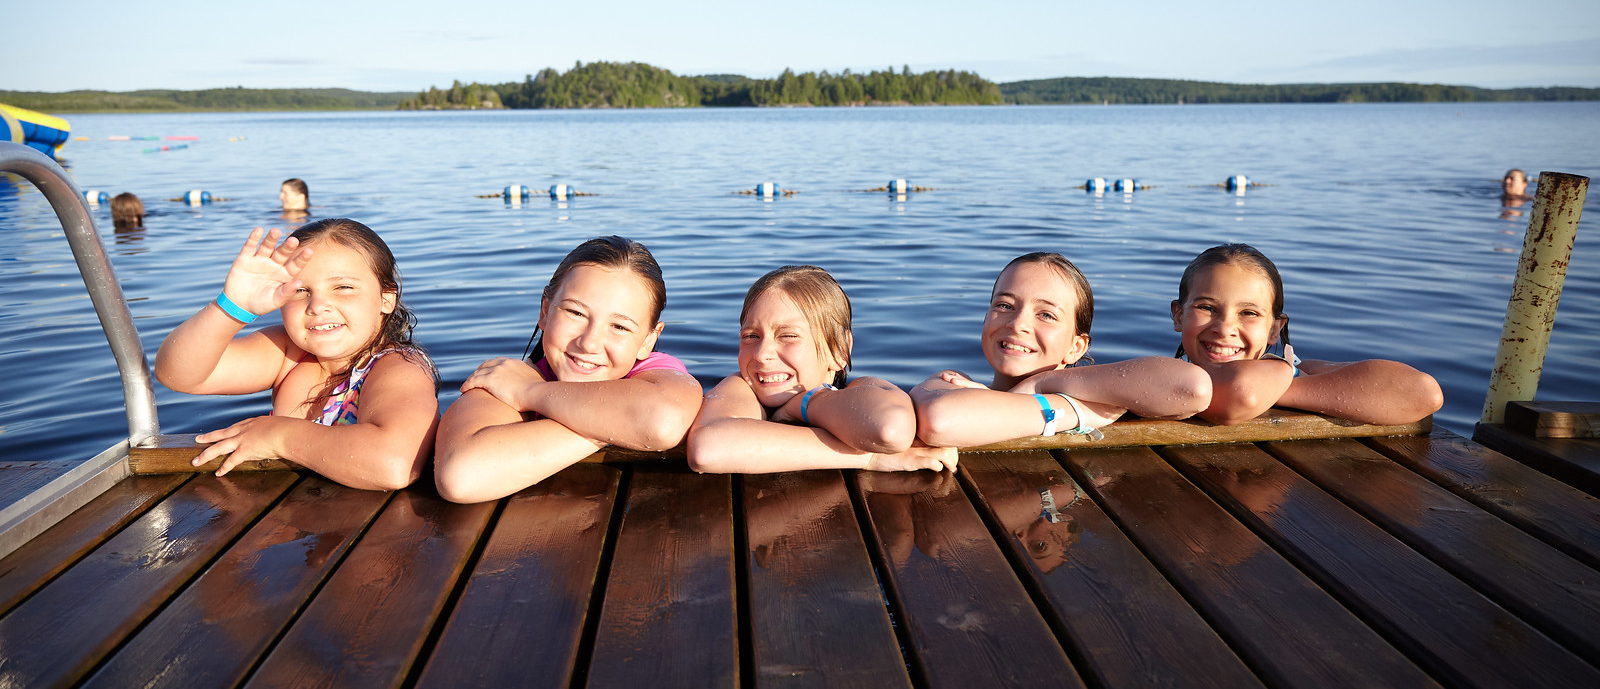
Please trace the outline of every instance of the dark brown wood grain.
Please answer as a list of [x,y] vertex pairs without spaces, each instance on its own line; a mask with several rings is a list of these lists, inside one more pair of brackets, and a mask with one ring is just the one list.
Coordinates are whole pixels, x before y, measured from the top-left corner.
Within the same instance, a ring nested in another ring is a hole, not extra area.
[[1536,438],[1512,432],[1500,425],[1479,423],[1475,428],[1473,440],[1481,444],[1510,456],[1590,495],[1600,497],[1600,439],[1586,439]]
[[1393,462],[1358,442],[1343,439],[1266,445],[1269,452],[1480,591],[1586,657],[1600,658],[1600,577],[1595,570]]
[[1171,447],[1160,453],[1326,589],[1332,591],[1444,683],[1450,686],[1515,689],[1528,686],[1600,687],[1600,671],[1396,539],[1253,445]]
[[465,505],[452,504],[423,489],[412,488],[397,492],[338,568],[251,677],[247,686],[394,687],[404,681],[494,510],[494,502]]
[[1593,568],[1600,569],[1600,499],[1576,489],[1505,455],[1472,442],[1445,429],[1437,428],[1428,436],[1374,438],[1365,442],[1399,464],[1426,477],[1480,508],[1516,525]]
[[1016,687],[1029,686],[1082,687],[1083,681],[952,474],[926,472],[856,472],[855,485],[869,514],[874,542],[882,558],[880,572],[898,610],[907,641],[909,662],[915,663],[923,684],[929,687]]
[[1112,450],[1083,450],[1061,453],[1060,458],[1076,480],[1116,520],[1149,557],[1269,685],[1317,687],[1389,686],[1437,686],[1424,672],[1148,448]]
[[0,560],[0,615],[9,611],[19,602],[116,533],[190,477],[185,474],[150,477],[128,477],[81,508]]
[[262,474],[219,478],[203,477],[190,481],[21,604],[0,621],[0,686],[49,686],[70,684],[83,676],[243,530],[299,477],[290,473]]
[[[1409,424],[1390,426],[1377,426],[1287,409],[1273,408],[1256,418],[1236,425],[1220,426],[1196,419],[1179,421],[1133,418],[1116,422],[1100,429],[1104,437],[1099,440],[1065,434],[1025,437],[967,449],[971,451],[1009,451],[1089,447],[1106,448],[1111,447],[1246,442],[1281,440],[1427,434],[1432,427],[1431,417]],[[159,436],[141,445],[130,448],[129,468],[134,474],[214,472],[220,464],[220,458],[200,467],[191,466],[190,461],[209,445],[195,442],[196,434],[170,434]],[[613,446],[598,451],[580,461],[584,463],[619,463],[684,461],[686,446],[681,444],[663,451],[642,451]],[[292,470],[302,468],[292,462],[281,460],[263,460],[240,465],[235,471]]]
[[972,483],[978,500],[1023,578],[1049,602],[1044,612],[1059,635],[1077,647],[1085,672],[1093,675],[1101,686],[1217,687],[1226,689],[1261,686],[1259,681],[1186,601],[1049,454],[1039,451],[1011,453],[962,453],[959,471]]
[[622,472],[612,467],[578,464],[508,498],[466,587],[426,665],[417,685],[425,687],[569,687],[613,509]]
[[[196,467],[190,463],[211,443],[200,443],[195,440],[198,434],[163,434],[129,448],[129,470],[134,474],[199,473],[214,473],[221,465],[222,457],[215,458],[203,466]],[[285,460],[260,460],[244,462],[232,470],[240,472],[298,470],[304,468],[295,463]]]
[[756,687],[879,688],[911,686],[844,479],[838,470],[744,476],[742,494],[748,549],[748,593],[751,622]]
[[1505,411],[1504,424],[1507,429],[1525,435],[1544,438],[1600,438],[1600,402],[1544,402],[1514,401],[1508,403]]
[[630,478],[625,512],[617,539],[587,676],[590,687],[739,687],[739,646],[736,616],[731,483],[729,476],[638,470]]
[[91,677],[85,687],[177,687],[236,686],[336,565],[390,497],[390,493],[352,489],[313,475],[304,479]]

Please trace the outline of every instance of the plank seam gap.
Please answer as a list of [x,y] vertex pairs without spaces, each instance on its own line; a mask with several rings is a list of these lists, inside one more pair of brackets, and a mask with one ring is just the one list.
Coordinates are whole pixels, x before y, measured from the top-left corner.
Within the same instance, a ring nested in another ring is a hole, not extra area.
[[1052,456],[1097,505],[1112,523],[1191,609],[1257,679],[1264,686],[1275,686],[1264,669],[1250,656],[1242,652],[1240,644],[1227,630],[1204,606],[1197,604],[1196,598],[1171,572],[1164,561],[1153,556],[1148,546],[1115,510],[1099,489],[1076,464],[1065,458],[1071,453],[1064,451],[1054,451]]
[[481,559],[504,511],[512,495],[497,499],[494,509],[482,528],[473,547],[451,587],[451,591],[441,606],[400,686],[414,687],[431,659],[432,654],[453,616],[454,610],[472,577],[478,563]]
[[632,467],[617,467],[620,474],[599,559],[595,571],[595,583],[586,608],[582,629],[575,649],[570,684],[571,689],[584,689],[593,655],[617,542],[624,517],[630,502],[630,488],[634,471]]
[[1011,544],[1011,536],[993,513],[968,473],[957,471],[957,478],[968,498],[988,530],[992,538],[1043,619],[1053,632],[1059,645],[1088,689],[1108,689],[1108,682],[1097,670],[1081,647],[1081,643],[1073,637],[1050,602],[1047,594],[1036,578],[1027,574],[1029,565]]
[[[231,537],[187,579],[175,588],[170,595],[126,633],[115,646],[103,655],[75,680],[73,684],[80,684],[92,678],[126,647],[135,638],[190,588],[194,582],[205,574],[223,557],[297,486],[307,480],[304,475],[298,475],[296,479],[281,490],[279,494]],[[200,476],[210,475],[202,473],[191,479],[180,484],[180,488],[190,482],[201,480]]]
[[376,521],[388,508],[400,491],[391,491],[388,498],[383,503],[352,536],[345,550],[299,604],[258,656],[252,662],[241,675],[239,686],[243,686],[258,672],[260,667],[276,648],[281,641],[293,628],[305,611],[342,566],[344,562],[356,548]]
[[918,660],[918,656],[909,634],[905,615],[899,604],[899,599],[891,578],[887,574],[888,565],[882,542],[878,539],[865,503],[865,497],[860,487],[859,479],[862,470],[841,470],[845,475],[847,490],[865,545],[869,553],[869,561],[894,632],[909,679],[913,687],[924,688],[930,685]]

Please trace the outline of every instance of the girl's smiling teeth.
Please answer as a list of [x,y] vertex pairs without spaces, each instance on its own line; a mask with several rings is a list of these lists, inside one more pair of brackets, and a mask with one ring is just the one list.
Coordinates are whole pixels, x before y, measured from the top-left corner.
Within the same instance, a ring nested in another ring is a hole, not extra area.
[[791,374],[784,372],[778,373],[766,373],[757,375],[759,382],[763,384],[776,384],[788,382],[792,378]]
[[1035,353],[1033,349],[1024,346],[1007,340],[1003,340],[999,342],[999,347],[1003,350],[1015,352],[1023,354],[1030,354]]
[[309,330],[321,332],[325,332],[334,330],[342,326],[342,324],[336,323],[331,323],[329,324],[325,324],[313,326],[309,326]]
[[568,359],[576,369],[582,372],[593,372],[602,366],[597,363],[593,363],[580,359],[569,354]]

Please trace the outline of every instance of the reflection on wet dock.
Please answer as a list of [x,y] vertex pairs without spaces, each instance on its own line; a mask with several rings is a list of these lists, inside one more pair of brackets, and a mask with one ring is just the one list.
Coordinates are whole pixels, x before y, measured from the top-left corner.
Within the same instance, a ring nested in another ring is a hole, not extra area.
[[[1107,687],[1600,686],[1600,502],[1594,495],[1600,440],[1529,438],[1495,426],[1497,452],[1441,429],[1419,435],[964,453],[958,476],[824,471],[752,476],[695,475],[673,460],[584,463],[496,504],[456,505],[441,501],[426,484],[396,493],[361,492],[291,471],[131,475],[0,562],[0,686],[121,686],[530,686]],[[1559,481],[1517,460],[1561,443],[1572,480]],[[0,467],[23,478],[51,467]]]

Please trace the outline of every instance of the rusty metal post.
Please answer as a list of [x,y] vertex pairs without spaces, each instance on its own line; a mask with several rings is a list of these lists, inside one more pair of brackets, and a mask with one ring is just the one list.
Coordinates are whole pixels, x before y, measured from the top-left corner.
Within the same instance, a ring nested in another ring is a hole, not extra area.
[[1481,418],[1481,423],[1502,424],[1507,402],[1534,400],[1589,181],[1588,177],[1552,172],[1540,172],[1538,179],[1537,192],[1523,246]]

